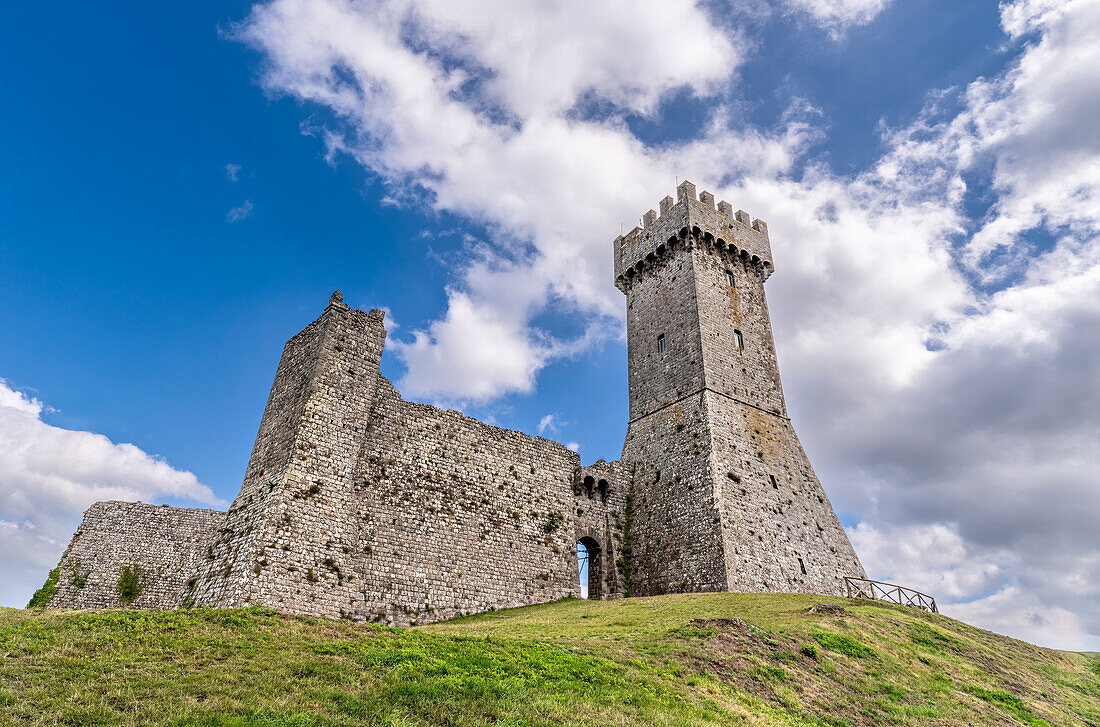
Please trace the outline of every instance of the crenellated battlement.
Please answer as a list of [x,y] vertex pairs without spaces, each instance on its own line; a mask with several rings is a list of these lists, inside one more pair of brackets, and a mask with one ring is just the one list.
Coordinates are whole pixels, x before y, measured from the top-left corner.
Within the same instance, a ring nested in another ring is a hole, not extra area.
[[716,204],[714,195],[706,191],[696,194],[695,184],[685,180],[677,188],[677,200],[667,195],[659,203],[659,212],[650,208],[643,216],[643,225],[615,238],[613,245],[616,286],[625,293],[632,279],[647,269],[658,265],[676,250],[702,246],[732,262],[737,261],[756,270],[765,279],[774,271],[767,225],[763,220],[754,220],[743,210],[734,211],[731,204],[723,200]]

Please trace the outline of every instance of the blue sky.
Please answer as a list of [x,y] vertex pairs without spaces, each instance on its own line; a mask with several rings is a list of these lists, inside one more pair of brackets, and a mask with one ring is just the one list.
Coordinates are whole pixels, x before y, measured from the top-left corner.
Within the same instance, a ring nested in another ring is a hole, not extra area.
[[1097,512],[1097,316],[1100,141],[1095,128],[1097,1],[1022,0],[1010,3],[874,0],[695,3],[480,3],[392,0],[358,4],[282,0],[268,4],[24,5],[0,31],[7,110],[0,121],[0,370],[0,437],[12,453],[0,465],[0,548],[9,569],[0,604],[21,605],[58,557],[84,506],[107,497],[221,507],[236,494],[283,342],[316,316],[336,287],[355,307],[385,307],[392,325],[382,370],[411,398],[453,407],[500,425],[576,444],[584,461],[619,457],[626,418],[623,300],[611,283],[610,240],[686,177],[769,222],[778,267],[768,292],[793,422],[869,571],[941,595],[958,616],[1044,644],[1099,648],[1098,595],[1073,584],[1100,581],[1100,538],[1077,513]]

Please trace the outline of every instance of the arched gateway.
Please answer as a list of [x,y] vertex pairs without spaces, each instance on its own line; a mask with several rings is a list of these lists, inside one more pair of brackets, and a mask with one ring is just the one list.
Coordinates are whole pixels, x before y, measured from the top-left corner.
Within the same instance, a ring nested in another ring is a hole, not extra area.
[[578,567],[580,583],[580,597],[595,600],[600,600],[607,597],[602,582],[602,569],[603,551],[599,544],[593,537],[583,536],[577,540]]

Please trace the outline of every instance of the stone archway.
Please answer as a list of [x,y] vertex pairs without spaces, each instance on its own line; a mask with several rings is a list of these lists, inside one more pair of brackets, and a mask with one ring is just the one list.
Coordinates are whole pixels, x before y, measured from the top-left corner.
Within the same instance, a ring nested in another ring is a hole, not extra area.
[[580,580],[580,587],[579,592],[581,597],[593,600],[601,600],[606,597],[603,586],[603,550],[595,539],[586,535],[577,539],[578,566],[578,576]]

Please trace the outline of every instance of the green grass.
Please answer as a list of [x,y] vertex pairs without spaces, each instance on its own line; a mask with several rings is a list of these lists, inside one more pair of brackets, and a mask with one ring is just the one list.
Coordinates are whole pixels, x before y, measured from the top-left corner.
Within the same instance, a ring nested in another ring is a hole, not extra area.
[[781,594],[685,594],[602,603],[573,600],[477,615],[408,630],[282,615],[264,609],[76,612],[0,609],[0,725],[498,725],[795,725],[1100,725],[1100,679],[1089,656],[1042,649],[945,618],[903,608],[842,601],[849,612],[840,616],[806,613],[821,597]]
[[813,637],[820,645],[826,649],[855,658],[862,658],[876,656],[874,649],[845,634],[834,633],[827,631],[814,632]]

